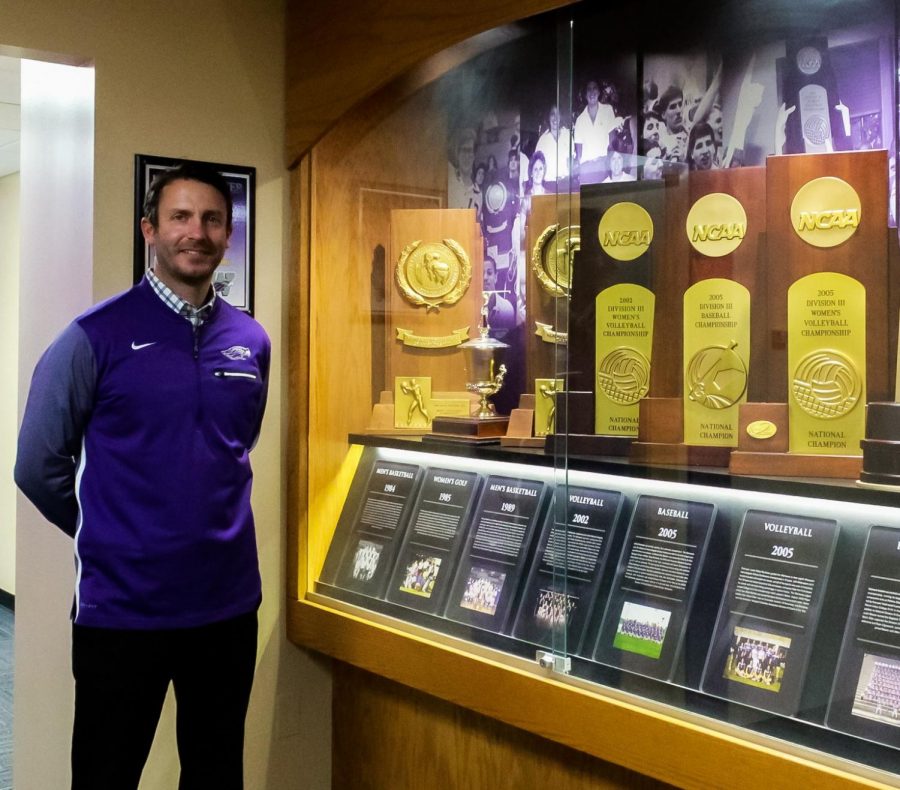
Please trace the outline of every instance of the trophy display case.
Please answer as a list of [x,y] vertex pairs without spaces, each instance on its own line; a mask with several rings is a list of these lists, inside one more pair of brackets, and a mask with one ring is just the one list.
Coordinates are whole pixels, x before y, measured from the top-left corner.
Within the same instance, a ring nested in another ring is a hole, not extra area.
[[303,387],[291,431],[299,465],[294,474],[289,634],[297,643],[660,781],[696,787],[731,785],[735,763],[773,786],[900,786],[900,407],[897,403],[898,246],[896,185],[898,5],[892,0],[778,3],[754,18],[745,5],[700,3],[659,12],[652,26],[634,9],[577,4],[485,33],[443,52],[359,104],[301,160],[296,181],[303,206],[291,332],[304,363],[290,383]]

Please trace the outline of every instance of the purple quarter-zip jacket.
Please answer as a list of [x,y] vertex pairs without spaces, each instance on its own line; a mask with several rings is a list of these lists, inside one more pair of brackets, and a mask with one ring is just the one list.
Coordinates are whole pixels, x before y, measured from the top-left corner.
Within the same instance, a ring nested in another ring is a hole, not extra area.
[[179,628],[206,624],[255,610],[261,601],[261,589],[250,499],[252,475],[248,455],[258,435],[266,401],[270,351],[269,338],[255,320],[218,298],[207,321],[198,330],[162,302],[145,279],[129,291],[99,305],[75,320],[46,351],[35,369],[19,439],[15,476],[17,484],[47,519],[75,538],[76,576],[74,622],[85,626],[128,629]]

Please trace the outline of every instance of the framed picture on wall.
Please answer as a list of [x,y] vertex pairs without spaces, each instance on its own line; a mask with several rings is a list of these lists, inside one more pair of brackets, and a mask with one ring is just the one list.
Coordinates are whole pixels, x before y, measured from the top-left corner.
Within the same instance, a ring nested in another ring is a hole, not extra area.
[[[217,295],[239,309],[252,314],[253,306],[255,199],[256,169],[251,167],[202,162],[220,172],[230,187],[233,205],[232,232],[225,255],[215,273],[213,283]],[[182,162],[197,161],[136,154],[135,163],[134,282],[138,282],[152,264],[152,251],[143,238],[139,223],[143,213],[143,202],[149,187],[157,176]]]

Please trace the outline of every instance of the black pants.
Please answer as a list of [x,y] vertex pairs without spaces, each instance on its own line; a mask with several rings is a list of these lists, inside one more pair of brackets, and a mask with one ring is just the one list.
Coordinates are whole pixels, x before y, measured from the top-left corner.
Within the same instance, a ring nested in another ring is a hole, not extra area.
[[137,788],[155,733],[169,683],[173,683],[176,702],[176,731],[181,770],[179,790],[242,789],[244,725],[255,668],[257,636],[256,612],[197,628],[146,631],[103,629],[73,625],[73,672],[75,679],[75,716],[72,749],[72,790],[130,790]]

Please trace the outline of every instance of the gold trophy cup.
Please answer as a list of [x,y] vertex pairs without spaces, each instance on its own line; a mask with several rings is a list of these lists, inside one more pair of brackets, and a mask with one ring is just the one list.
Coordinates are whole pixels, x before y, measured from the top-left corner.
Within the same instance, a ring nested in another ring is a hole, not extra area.
[[481,398],[474,418],[481,419],[496,418],[495,406],[487,399],[497,394],[502,387],[507,368],[501,361],[508,345],[493,338],[489,337],[488,306],[490,296],[489,292],[483,292],[484,300],[481,312],[481,322],[479,328],[479,338],[468,341],[460,346],[464,354],[467,376],[466,389],[477,394]]
[[464,355],[467,391],[478,394],[480,400],[475,414],[467,418],[451,417],[436,417],[433,422],[433,437],[451,437],[458,441],[497,442],[506,432],[510,418],[498,416],[494,406],[488,399],[500,392],[507,370],[502,360],[508,345],[489,336],[488,307],[491,294],[485,291],[479,330],[479,336],[460,345]]

